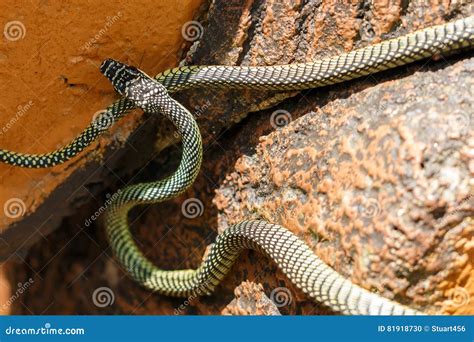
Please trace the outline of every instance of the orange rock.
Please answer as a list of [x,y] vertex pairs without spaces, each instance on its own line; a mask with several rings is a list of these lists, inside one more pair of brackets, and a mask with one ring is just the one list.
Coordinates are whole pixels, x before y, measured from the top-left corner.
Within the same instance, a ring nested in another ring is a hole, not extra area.
[[[71,2],[15,1],[8,0],[1,3],[0,24],[3,33],[0,46],[0,91],[2,95],[0,106],[0,148],[27,153],[46,153],[67,144],[89,124],[94,114],[118,98],[110,85],[97,69],[104,58],[111,57],[138,66],[153,75],[177,64],[183,40],[181,31],[184,24],[192,19],[202,0],[179,0],[128,2],[105,2],[101,3],[78,1]],[[137,115],[132,115],[129,124],[124,120],[111,130],[110,136],[103,138],[103,144],[96,143],[74,160],[51,169],[27,170],[0,164],[0,208],[10,199],[15,199],[20,211],[30,215],[53,190],[78,168],[84,165],[91,153],[100,157],[103,147],[115,140],[111,137],[120,133],[122,142],[136,125]],[[8,216],[0,215],[0,231],[14,221],[20,219],[22,215],[13,214]]]

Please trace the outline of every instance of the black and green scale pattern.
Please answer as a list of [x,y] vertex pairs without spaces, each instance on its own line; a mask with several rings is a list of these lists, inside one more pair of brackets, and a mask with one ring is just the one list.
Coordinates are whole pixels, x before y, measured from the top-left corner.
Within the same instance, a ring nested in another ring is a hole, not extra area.
[[219,236],[211,248],[210,252],[197,270],[162,270],[152,264],[140,250],[132,237],[128,223],[128,212],[136,205],[158,203],[179,195],[193,183],[199,171],[202,158],[202,145],[201,136],[196,122],[191,114],[168,95],[164,86],[137,69],[112,60],[106,60],[100,69],[111,81],[117,91],[146,112],[162,114],[173,122],[182,138],[183,148],[182,160],[177,170],[170,176],[160,181],[133,185],[122,190],[107,210],[105,219],[106,231],[111,247],[121,264],[136,281],[151,290],[165,295],[183,297],[211,294],[228,272],[240,253],[245,249],[253,249],[264,253],[270,257],[296,286],[316,301],[324,304],[336,311],[346,314],[389,315],[422,314],[417,311],[370,292],[350,282],[320,260],[304,242],[284,227],[263,221],[245,221],[230,227]]
[[[272,90],[300,90],[330,85],[400,66],[438,54],[450,54],[460,49],[473,47],[474,41],[474,15],[453,22],[421,30],[414,33],[333,57],[326,58],[315,62],[285,65],[248,67],[242,66],[185,66],[168,70],[154,77],[171,93],[194,87],[263,89]],[[116,122],[135,107],[131,101],[121,99],[110,106],[104,112],[103,118],[99,117],[68,145],[58,150],[43,154],[24,154],[0,149],[0,161],[20,167],[35,168],[42,168],[54,166],[63,163],[77,155],[101,135],[108,127],[99,121],[112,119]]]
[[77,138],[69,145],[57,151],[42,155],[27,155],[1,150],[0,158],[4,162],[25,167],[45,167],[62,163],[80,152],[104,131],[111,116],[116,120],[136,106],[148,112],[162,114],[173,122],[182,138],[183,154],[179,167],[171,176],[156,182],[138,184],[127,187],[117,196],[107,210],[105,219],[107,234],[113,250],[132,278],[151,290],[171,296],[185,296],[210,294],[224,277],[243,249],[254,249],[266,254],[275,262],[291,281],[310,297],[344,314],[422,314],[417,311],[389,300],[353,284],[326,265],[295,235],[283,227],[262,221],[245,221],[230,227],[218,237],[209,254],[197,270],[162,270],[153,265],[136,246],[129,230],[127,213],[136,205],[158,203],[174,197],[186,190],[194,181],[199,171],[202,157],[202,144],[199,129],[192,115],[181,105],[170,97],[168,93],[195,86],[287,90],[311,88],[333,84],[402,65],[440,53],[447,53],[472,46],[474,42],[474,17],[469,17],[454,22],[426,29],[412,34],[338,56],[311,63],[264,67],[196,66],[171,69],[153,79],[137,69],[112,60],[105,61],[101,69],[124,99],[117,102],[101,115]]

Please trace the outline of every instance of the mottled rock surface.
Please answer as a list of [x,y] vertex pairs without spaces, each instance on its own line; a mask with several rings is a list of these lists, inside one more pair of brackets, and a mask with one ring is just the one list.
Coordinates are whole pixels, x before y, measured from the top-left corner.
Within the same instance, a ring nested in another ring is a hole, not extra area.
[[284,291],[278,290],[271,293],[271,298],[268,298],[263,291],[263,286],[250,282],[244,282],[235,289],[235,298],[222,310],[222,314],[227,315],[281,315],[277,307],[288,305],[292,297]]
[[[235,164],[235,171],[229,174],[217,192],[214,202],[219,210],[218,226],[221,230],[246,218],[263,218],[287,227],[304,238],[327,263],[358,284],[401,302],[418,304],[423,307],[442,303],[445,290],[463,286],[474,280],[461,275],[466,268],[472,269],[474,200],[473,187],[474,137],[472,127],[474,77],[474,57],[433,72],[420,72],[399,80],[384,82],[343,99],[335,100],[320,108],[307,105],[318,101],[318,94],[306,95],[307,102],[281,107],[281,115],[300,117],[280,130],[261,138],[255,154],[242,156]],[[452,87],[462,83],[464,87]]]
[[[196,267],[217,233],[244,217],[260,217],[283,224],[300,236],[331,266],[360,285],[403,303],[431,311],[442,310],[448,313],[474,313],[471,298],[474,290],[473,261],[473,203],[467,197],[473,190],[473,65],[472,52],[460,56],[423,62],[333,87],[303,92],[273,108],[247,116],[249,108],[256,108],[273,95],[252,92],[192,90],[176,96],[187,108],[195,111],[205,142],[204,163],[198,182],[182,196],[159,206],[137,208],[131,216],[133,231],[140,246],[154,263],[165,269]],[[152,161],[136,160],[136,170],[122,168],[133,149],[126,150],[112,165],[106,182],[93,181],[99,195],[78,204],[77,213],[64,219],[59,229],[32,247],[19,266],[12,263],[6,266],[11,289],[34,279],[23,296],[8,307],[14,313],[171,314],[214,314],[270,313],[276,308],[282,314],[329,314],[329,310],[313,302],[291,284],[269,259],[254,252],[245,252],[213,296],[200,298],[174,299],[150,293],[129,279],[112,256],[104,236],[101,218],[86,227],[85,220],[106,203],[107,195],[127,184],[160,178],[172,172],[179,161],[180,150],[167,123],[149,117],[148,126],[157,128],[155,150],[163,152]],[[196,64],[267,65],[306,61],[335,54],[473,13],[471,4],[443,1],[433,3],[408,1],[367,2],[311,1],[248,1],[217,1],[210,4],[208,14],[198,19],[204,29],[200,43],[193,45],[185,61]],[[283,289],[287,302],[272,306],[265,300]],[[191,200],[198,204],[198,215],[193,218],[183,205]],[[151,133],[144,133],[141,139],[150,139]]]

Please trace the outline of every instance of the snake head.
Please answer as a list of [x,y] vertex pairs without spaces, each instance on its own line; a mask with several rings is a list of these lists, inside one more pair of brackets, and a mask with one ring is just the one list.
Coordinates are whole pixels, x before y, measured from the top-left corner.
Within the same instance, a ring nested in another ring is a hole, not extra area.
[[115,89],[120,95],[125,96],[127,95],[127,88],[129,88],[131,84],[145,76],[143,72],[136,68],[117,61],[112,59],[107,59],[100,65],[100,70],[111,82]]
[[136,68],[114,60],[112,59],[107,59],[101,65],[100,70],[111,82],[117,92],[121,95],[130,100],[134,101],[136,105],[147,111],[154,111],[154,108],[150,107],[156,98],[167,94],[166,88],[160,83],[153,79],[144,72]]

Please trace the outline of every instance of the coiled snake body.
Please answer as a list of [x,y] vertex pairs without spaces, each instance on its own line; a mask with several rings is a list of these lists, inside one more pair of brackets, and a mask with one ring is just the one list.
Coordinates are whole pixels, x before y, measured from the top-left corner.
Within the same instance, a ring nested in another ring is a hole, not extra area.
[[151,183],[133,185],[123,189],[107,210],[105,220],[108,238],[117,257],[134,280],[150,289],[170,296],[192,296],[210,294],[226,274],[242,250],[248,248],[254,249],[269,255],[289,278],[308,295],[338,311],[349,314],[415,314],[416,311],[383,298],[351,283],[321,261],[299,238],[283,227],[262,221],[244,221],[229,228],[218,238],[200,267],[196,270],[186,270],[168,271],[159,269],[146,258],[136,245],[130,232],[127,220],[129,210],[135,205],[160,202],[178,195],[194,182],[200,167],[202,154],[201,137],[196,123],[192,115],[183,107],[168,95],[165,87],[137,69],[112,60],[105,60],[100,69],[111,81],[118,92],[144,110],[152,113],[159,112],[172,121],[182,138],[183,150],[181,163],[175,173],[166,179]]
[[136,246],[129,230],[127,217],[130,209],[137,205],[161,202],[176,196],[192,184],[199,171],[202,155],[202,145],[199,130],[193,116],[181,105],[170,97],[168,93],[195,86],[274,89],[279,90],[304,89],[333,84],[408,63],[440,53],[449,53],[461,48],[472,47],[474,40],[474,17],[469,17],[454,22],[426,29],[412,34],[338,56],[325,59],[313,63],[260,67],[196,66],[175,68],[159,75],[154,79],[137,69],[112,60],[105,61],[100,69],[111,81],[115,88],[124,98],[111,106],[77,138],[71,144],[60,150],[44,155],[27,155],[1,150],[0,158],[4,162],[25,167],[47,167],[66,161],[89,145],[103,130],[102,121],[108,119],[107,113],[117,119],[136,106],[153,113],[159,112],[172,121],[182,138],[183,154],[179,167],[171,176],[157,182],[132,185],[121,191],[107,211],[105,219],[108,238],[117,257],[134,279],[149,289],[171,296],[184,296],[210,294],[226,274],[242,250],[248,248],[263,252],[273,259],[290,280],[309,296],[335,310],[345,314],[419,314],[420,312],[391,301],[351,283],[321,261],[299,238],[283,227],[262,221],[245,221],[230,227],[219,236],[205,259],[197,270],[184,270],[168,271],[159,269],[150,262]]

